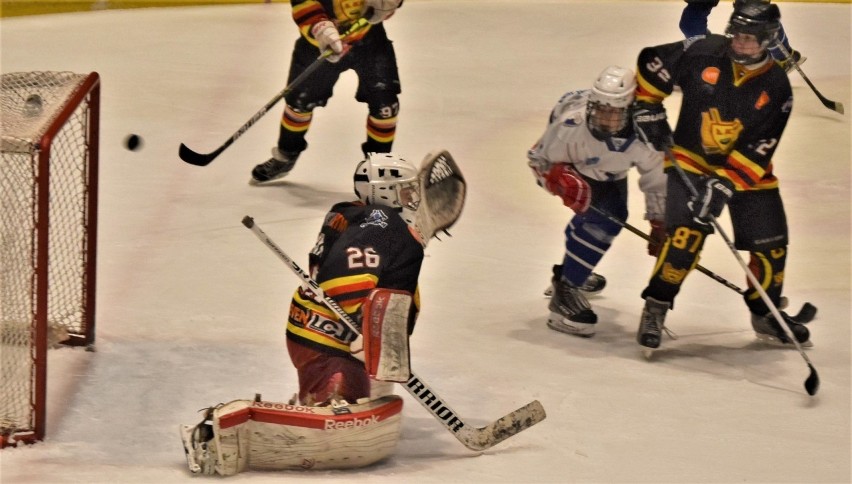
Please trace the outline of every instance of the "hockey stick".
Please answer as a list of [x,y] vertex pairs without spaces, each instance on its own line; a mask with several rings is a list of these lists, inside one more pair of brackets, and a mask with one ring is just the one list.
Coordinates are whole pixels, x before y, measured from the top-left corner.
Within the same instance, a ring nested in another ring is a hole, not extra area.
[[[594,211],[631,232],[650,242],[650,236],[627,222],[620,219],[604,210],[598,208],[590,204],[590,208]],[[805,302],[797,314],[789,317],[799,324],[806,324],[813,320],[816,314],[817,308],[809,302]],[[725,286],[744,296],[745,291],[721,276],[698,264],[695,269]]]
[[[226,149],[240,137],[275,105],[296,87],[305,81],[312,73],[318,69],[329,56],[333,54],[332,49],[326,49],[287,86],[270,100],[243,125],[224,143],[214,151],[204,154],[194,151],[181,142],[179,149],[179,157],[187,163],[197,166],[207,166]],[[344,40],[369,24],[365,18],[357,21],[341,36]]]
[[[748,280],[757,291],[764,302],[769,308],[773,317],[779,322],[779,326],[798,351],[809,367],[810,373],[804,384],[807,393],[812,396],[818,391],[820,381],[816,370],[809,358],[792,332],[792,328],[769,297],[732,242],[715,217],[711,215],[710,220],[713,226],[718,232],[744,271]],[[672,164],[682,180],[694,198],[698,198],[698,192],[674,156],[670,148],[665,149],[666,156],[672,160]]]
[[[483,451],[532,426],[545,419],[546,415],[544,408],[538,400],[534,400],[484,427],[478,428],[467,425],[463,419],[445,403],[439,395],[412,371],[408,380],[404,385],[405,389],[464,445],[470,450]],[[252,217],[246,215],[241,222],[248,228],[289,267],[296,275],[300,277],[314,295],[338,315],[343,323],[360,336],[357,326],[348,314],[332,299],[325,294],[317,282],[313,279],[256,225]]]
[[791,54],[781,42],[777,42],[776,45],[785,57],[788,58],[791,63],[825,107],[844,115],[844,108],[842,103],[830,100],[823,96],[810,80],[802,69],[797,61],[793,59]]

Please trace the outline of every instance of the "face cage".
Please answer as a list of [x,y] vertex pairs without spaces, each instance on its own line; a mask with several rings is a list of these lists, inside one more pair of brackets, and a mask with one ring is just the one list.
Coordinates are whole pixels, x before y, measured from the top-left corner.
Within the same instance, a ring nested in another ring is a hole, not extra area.
[[[619,108],[603,104],[597,101],[587,102],[587,126],[595,138],[601,141],[608,139],[625,130],[628,126],[629,119],[627,107]],[[613,118],[615,114],[618,116],[617,127],[613,128],[602,123],[603,118],[606,114]]]
[[416,180],[399,184],[395,187],[398,202],[400,207],[414,211],[418,210],[421,200],[419,182]]

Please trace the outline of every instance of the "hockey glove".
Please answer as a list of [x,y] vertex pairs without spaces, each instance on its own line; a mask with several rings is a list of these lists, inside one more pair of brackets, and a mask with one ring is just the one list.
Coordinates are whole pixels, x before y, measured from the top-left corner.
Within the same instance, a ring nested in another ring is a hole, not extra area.
[[648,254],[654,257],[658,256],[667,237],[664,221],[650,220],[651,229],[647,246]]
[[323,52],[330,48],[332,55],[327,56],[328,61],[334,63],[339,61],[344,51],[344,46],[339,33],[333,22],[326,20],[322,20],[313,25],[311,29],[311,34],[317,41],[320,51]]
[[364,0],[364,12],[363,16],[371,24],[377,24],[382,22],[392,16],[396,10],[402,5],[403,0]]
[[733,194],[733,184],[730,180],[717,178],[713,177],[709,177],[704,184],[697,186],[698,195],[690,200],[687,205],[692,213],[694,221],[702,225],[707,225],[711,223],[713,218],[719,217],[724,207]]
[[587,181],[576,171],[569,164],[561,163],[557,163],[552,166],[546,177],[546,188],[553,194],[562,198],[563,204],[578,213],[584,213],[588,208],[591,201],[591,189]]
[[667,120],[665,108],[662,103],[649,103],[636,101],[633,106],[633,118],[634,128],[637,135],[643,142],[652,146],[658,151],[665,151],[673,146],[672,132]]

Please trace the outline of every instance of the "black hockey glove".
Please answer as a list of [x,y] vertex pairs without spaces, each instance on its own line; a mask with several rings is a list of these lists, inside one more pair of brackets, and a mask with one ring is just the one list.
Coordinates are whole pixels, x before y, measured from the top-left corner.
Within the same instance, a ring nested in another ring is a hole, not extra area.
[[662,103],[649,103],[636,101],[633,105],[633,118],[634,128],[637,135],[644,143],[651,145],[658,151],[665,151],[673,146],[672,132],[667,120],[665,108]]
[[692,213],[694,221],[703,225],[710,225],[712,218],[718,217],[721,213],[724,207],[733,194],[734,189],[733,184],[730,180],[712,177],[708,177],[705,182],[697,187],[698,195],[686,204]]

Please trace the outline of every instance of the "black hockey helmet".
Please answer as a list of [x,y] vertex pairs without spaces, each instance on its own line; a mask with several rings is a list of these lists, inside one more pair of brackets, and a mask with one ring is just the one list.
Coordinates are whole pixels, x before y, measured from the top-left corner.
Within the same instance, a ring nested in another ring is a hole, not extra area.
[[766,45],[775,39],[781,27],[780,22],[781,15],[778,6],[761,0],[744,0],[736,2],[734,10],[730,18],[726,33],[730,36],[739,33],[755,35],[760,43]]
[[780,20],[780,11],[777,5],[769,3],[763,0],[742,0],[736,2],[725,33],[728,37],[732,39],[739,34],[746,34],[755,36],[759,45],[759,52],[747,54],[735,51],[733,47],[729,47],[729,54],[733,61],[747,65],[762,61],[767,55],[766,51],[776,40],[781,27]]

